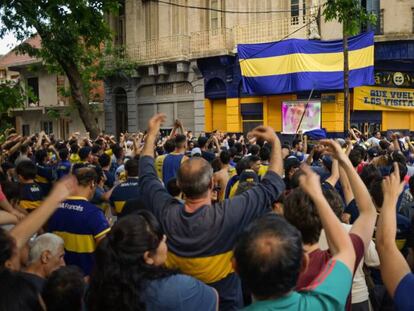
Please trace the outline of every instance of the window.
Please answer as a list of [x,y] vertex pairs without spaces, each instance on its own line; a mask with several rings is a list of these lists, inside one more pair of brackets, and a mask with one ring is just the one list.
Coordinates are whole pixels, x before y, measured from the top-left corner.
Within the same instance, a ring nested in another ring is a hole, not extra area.
[[23,124],[22,127],[22,135],[25,136],[30,136],[30,125],[28,124]]
[[414,34],[414,8],[410,9],[412,10],[412,31]]
[[53,132],[53,122],[51,121],[42,121],[41,124],[41,130],[42,130],[48,135],[52,134]]
[[263,107],[262,103],[254,103],[250,104],[241,104],[241,113],[242,117],[243,133],[247,133],[252,130],[256,127],[262,125],[263,125]]
[[379,20],[380,28],[380,34],[384,34],[384,9],[381,9],[380,12],[380,22]]
[[32,78],[28,78],[27,80],[27,84],[28,86],[31,90],[35,98],[36,99],[31,99],[29,100],[29,104],[33,104],[39,100],[39,86],[38,77],[34,77]]
[[298,25],[299,23],[299,0],[291,0],[291,24],[294,25]]
[[[216,29],[219,27],[218,23],[219,19],[218,16],[218,12],[216,11],[210,11],[210,19],[211,29]],[[211,9],[218,10],[219,8],[218,4],[218,0],[211,0]]]
[[303,1],[302,4],[302,13],[303,23],[304,23],[308,22],[306,20],[306,0],[301,0]]

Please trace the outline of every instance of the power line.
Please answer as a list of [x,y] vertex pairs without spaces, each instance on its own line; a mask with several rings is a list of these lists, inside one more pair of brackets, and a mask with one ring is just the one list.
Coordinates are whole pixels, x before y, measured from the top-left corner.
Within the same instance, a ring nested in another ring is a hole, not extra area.
[[[317,20],[317,16],[315,16],[315,17],[302,26],[293,31],[282,38],[274,42],[255,53],[249,58],[251,58],[274,46],[282,41],[287,39],[294,34],[298,32],[308,26],[313,22]],[[200,81],[204,79],[204,77],[202,77],[197,79],[190,81],[192,84],[196,82]],[[199,94],[204,93],[204,89],[202,92],[193,92],[193,94]],[[248,59],[241,59],[240,61],[239,59],[239,64],[246,60]],[[232,66],[233,65],[226,65],[226,70]],[[195,87],[196,86],[193,86],[193,91]]]
[[[231,10],[219,9],[207,7],[196,6],[190,5],[185,5],[177,3],[165,1],[163,0],[149,0],[149,2],[151,2],[163,4],[182,8],[196,9],[199,10],[212,11],[221,13],[236,14],[261,14],[282,13],[291,13],[291,10],[277,10],[255,11],[241,11]],[[315,7],[310,7],[298,8],[294,10],[296,11],[303,11],[318,7],[319,6],[313,6]]]

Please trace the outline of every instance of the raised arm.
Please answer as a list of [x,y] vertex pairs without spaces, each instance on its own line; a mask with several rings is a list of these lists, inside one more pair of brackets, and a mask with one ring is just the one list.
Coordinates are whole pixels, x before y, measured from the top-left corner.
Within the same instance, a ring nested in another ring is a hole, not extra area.
[[40,206],[27,216],[10,231],[10,234],[15,238],[17,247],[20,248],[25,245],[29,238],[41,228],[58,207],[59,203],[63,201],[75,191],[77,187],[77,182],[75,176],[68,176],[57,182],[49,196],[44,200]]
[[342,167],[339,167],[340,182],[344,196],[345,200],[345,204],[348,205],[354,198],[354,197],[351,186],[346,173]]
[[351,240],[349,236],[329,205],[323,194],[319,177],[316,173],[314,173],[310,167],[306,165],[302,165],[301,168],[304,174],[299,177],[300,186],[304,192],[308,194],[314,203],[316,207],[320,217],[323,229],[325,230],[327,240],[329,240],[330,250],[334,258],[340,260],[348,267],[350,271],[354,271],[355,261],[356,256],[354,250]]
[[334,159],[333,159],[332,163],[331,174],[331,175],[324,181],[328,183],[333,187],[335,187],[339,179],[339,169],[338,160]]
[[351,162],[347,156],[342,151],[338,143],[332,140],[323,140],[320,142],[326,146],[329,153],[339,161],[339,163],[347,175],[359,212],[359,216],[352,226],[350,233],[353,233],[359,236],[364,243],[364,249],[367,249],[373,235],[376,219],[376,210],[369,193],[365,185],[356,171],[353,167]]
[[157,175],[154,165],[154,150],[156,138],[160,129],[161,124],[166,120],[166,114],[155,114],[149,121],[147,134],[139,162],[140,191],[142,196],[145,200],[146,207],[152,211],[158,219],[161,217],[162,209],[164,202],[173,199],[162,184]]
[[394,297],[395,291],[398,285],[405,275],[411,272],[409,267],[405,259],[396,246],[395,239],[397,230],[396,219],[396,207],[399,196],[403,189],[403,185],[400,181],[399,166],[394,162],[394,172],[389,176],[385,178],[382,184],[382,188],[384,196],[383,204],[377,225],[376,240],[376,245],[380,258],[381,263],[380,267],[382,278],[389,294]]
[[272,171],[279,175],[279,176],[283,176],[284,172],[283,167],[283,162],[281,148],[281,144],[279,139],[271,127],[267,127],[259,126],[254,129],[249,135],[257,139],[261,139],[268,142],[271,146],[271,155],[268,170]]

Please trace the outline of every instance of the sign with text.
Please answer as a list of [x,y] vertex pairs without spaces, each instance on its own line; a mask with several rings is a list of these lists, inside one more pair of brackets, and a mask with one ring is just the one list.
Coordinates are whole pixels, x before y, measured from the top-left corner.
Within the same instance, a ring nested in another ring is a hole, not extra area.
[[377,110],[386,111],[409,110],[414,110],[414,89],[384,88],[386,87],[362,87],[354,88],[354,101],[353,110]]
[[307,101],[291,101],[287,102],[282,102],[282,132],[285,134],[295,134],[299,131],[305,132],[317,129],[320,129],[321,119],[321,101],[310,101],[307,105]]

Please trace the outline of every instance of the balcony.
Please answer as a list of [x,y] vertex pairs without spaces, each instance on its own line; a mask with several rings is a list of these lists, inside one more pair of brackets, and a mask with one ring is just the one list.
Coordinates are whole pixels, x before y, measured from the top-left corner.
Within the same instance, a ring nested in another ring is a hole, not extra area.
[[146,65],[171,61],[187,60],[226,54],[234,53],[236,45],[242,43],[251,43],[270,42],[288,38],[308,38],[310,15],[292,18],[288,17],[277,20],[272,20],[242,25],[238,25],[232,28],[221,28],[197,32],[193,32],[188,36],[180,35],[139,42],[135,45],[126,47],[126,50],[128,58],[137,62],[142,65]]
[[189,55],[189,45],[190,37],[188,36],[178,35],[180,36],[174,36],[151,40],[139,42],[136,46],[130,46],[126,48],[127,54],[129,58],[137,61],[144,64],[149,64],[158,62],[188,59]]
[[222,55],[229,54],[233,50],[234,46],[233,36],[232,33],[232,29],[224,28],[220,28],[207,31],[195,32],[191,34],[190,46],[191,58],[198,58],[211,56],[218,55]]

